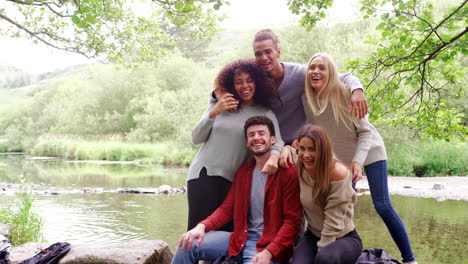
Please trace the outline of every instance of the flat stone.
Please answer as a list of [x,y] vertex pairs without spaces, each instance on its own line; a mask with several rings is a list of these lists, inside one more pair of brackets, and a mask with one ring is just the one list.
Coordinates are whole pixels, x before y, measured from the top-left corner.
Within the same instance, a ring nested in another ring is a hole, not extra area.
[[30,242],[16,247],[12,247],[10,251],[10,259],[12,263],[13,264],[17,264],[26,259],[28,259],[32,257],[38,253],[41,249],[45,249],[46,248],[51,244],[45,243]]
[[432,189],[435,190],[444,190],[445,189],[444,185],[440,184],[434,184]]
[[[134,241],[105,245],[71,245],[71,250],[59,262],[59,264],[167,264],[171,263],[173,255],[168,245],[164,241],[158,240],[145,240],[143,241]],[[42,249],[46,248],[52,244],[46,243],[27,243],[20,246],[12,248],[10,254],[10,259],[13,264],[18,264],[22,261],[30,258],[37,254]]]
[[165,194],[170,194],[174,193],[174,191],[171,186],[167,185],[161,185],[159,188],[159,192]]
[[83,245],[73,246],[68,254],[58,262],[61,264],[78,264],[80,263],[93,264],[167,264],[171,263],[173,255],[170,249],[166,243],[160,240],[146,240],[144,241],[134,241],[108,245]]

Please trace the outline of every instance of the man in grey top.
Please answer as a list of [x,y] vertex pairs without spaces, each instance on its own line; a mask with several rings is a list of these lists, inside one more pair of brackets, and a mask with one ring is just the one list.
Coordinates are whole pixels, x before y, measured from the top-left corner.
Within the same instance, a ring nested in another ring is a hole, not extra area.
[[[256,60],[258,64],[275,82],[277,98],[273,102],[272,109],[278,120],[283,141],[287,144],[291,144],[295,137],[296,132],[307,122],[301,100],[304,88],[307,70],[306,65],[294,63],[280,62],[279,59],[281,52],[279,45],[279,38],[269,29],[258,31],[255,35],[253,43],[253,48]],[[363,87],[359,80],[350,73],[340,75],[340,79],[352,90],[350,110],[360,119],[364,117],[367,113],[367,105],[366,100],[363,94]],[[224,93],[223,89],[215,89],[216,97],[219,98]]]

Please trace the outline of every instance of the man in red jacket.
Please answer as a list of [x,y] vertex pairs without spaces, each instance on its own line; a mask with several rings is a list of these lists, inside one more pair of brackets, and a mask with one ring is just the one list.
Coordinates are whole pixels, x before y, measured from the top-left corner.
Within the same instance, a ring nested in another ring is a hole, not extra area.
[[[273,124],[266,116],[256,116],[248,119],[245,124],[244,129],[246,140],[246,146],[252,153],[254,158],[242,166],[237,172],[232,186],[228,195],[222,205],[211,215],[181,237],[179,244],[172,263],[177,264],[194,263],[199,260],[214,260],[221,256],[237,256],[238,262],[246,264],[255,263],[261,264],[278,263],[288,263],[293,251],[293,242],[300,230],[302,209],[299,197],[299,184],[293,163],[289,168],[281,168],[273,175],[262,174],[260,171],[270,155],[271,146],[276,142]],[[234,232],[217,231],[207,232],[219,228],[232,219],[234,223]]]

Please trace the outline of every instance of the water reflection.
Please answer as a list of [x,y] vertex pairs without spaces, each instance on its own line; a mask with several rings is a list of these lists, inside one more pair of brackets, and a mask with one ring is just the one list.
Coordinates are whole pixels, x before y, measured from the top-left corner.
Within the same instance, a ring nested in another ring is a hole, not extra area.
[[40,209],[40,214],[46,218],[45,237],[49,242],[66,241],[72,243],[94,243],[103,244],[134,240],[153,239],[161,239],[175,246],[177,235],[184,229],[187,216],[185,195],[165,196],[133,195],[107,193],[93,195],[80,195],[74,194],[58,196],[41,197],[36,202]]
[[[102,244],[145,239],[161,239],[170,244],[171,248],[175,248],[178,238],[186,230],[187,208],[186,195],[161,196],[103,193],[86,195],[72,194],[56,196],[37,196],[36,207],[46,220],[44,234],[48,242],[67,241],[73,244],[86,243],[95,243]],[[19,156],[0,156],[0,182],[20,183],[23,173],[26,183],[47,183],[64,187],[74,184],[79,187],[101,187],[108,188],[131,187],[148,187],[166,184],[176,187],[185,185],[185,174],[164,172],[159,168],[122,165],[72,164],[61,161],[47,161],[29,160]],[[392,196],[392,203],[404,222],[410,237],[415,255],[420,263],[465,263],[468,237],[467,233],[468,205],[467,201],[456,201],[452,200],[439,202],[434,199],[426,199],[411,197]],[[356,207],[355,223],[364,243],[364,247],[383,247],[395,258],[400,259],[399,252],[384,225],[373,208],[370,196],[361,196]],[[12,198],[1,197],[2,201]]]
[[[417,258],[419,263],[466,263],[466,254],[468,247],[467,243],[468,239],[468,228],[467,224],[468,216],[468,203],[465,201],[449,200],[440,202],[434,199],[427,199],[412,197],[392,196],[392,204],[402,219],[408,232],[414,253]],[[394,259],[401,259],[400,254],[385,226],[373,208],[372,202],[370,196],[361,196],[355,210],[355,222],[362,239],[365,248],[376,247],[385,248]]]
[[[159,239],[167,241],[174,250],[179,236],[186,230],[187,206],[185,195],[163,196],[141,195],[130,195],[111,193],[103,194],[81,195],[74,194],[58,196],[49,196],[39,197],[36,204],[46,220],[45,237],[50,243],[58,241],[68,241],[73,244],[86,243],[97,243],[102,244],[145,239]],[[392,198],[395,208],[404,221],[411,240],[414,252],[420,263],[463,263],[467,247],[467,203],[463,201],[450,201],[439,202],[434,199],[426,199],[394,196]],[[356,207],[356,224],[364,243],[364,248],[375,247],[385,248],[394,258],[399,259],[399,252],[383,223],[373,209],[370,196],[361,196]]]
[[164,171],[159,167],[153,165],[145,166],[139,166],[127,164],[105,164],[83,163],[70,163],[63,160],[44,160],[30,159],[26,156],[22,155],[0,155],[0,182],[17,183],[39,183],[48,184],[60,187],[101,187],[110,189],[121,188],[152,187],[159,187],[160,185],[167,184],[173,187],[180,187],[186,185],[186,174]]

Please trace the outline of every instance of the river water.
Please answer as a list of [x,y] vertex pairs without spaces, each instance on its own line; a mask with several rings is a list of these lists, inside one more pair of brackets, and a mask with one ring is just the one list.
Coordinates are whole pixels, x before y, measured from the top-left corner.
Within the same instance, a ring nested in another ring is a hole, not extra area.
[[[126,194],[104,192],[97,194],[67,194],[52,196],[36,196],[35,206],[38,212],[45,220],[44,237],[49,242],[67,241],[73,244],[88,243],[104,244],[145,239],[160,239],[166,241],[174,249],[177,239],[186,229],[187,209],[186,194],[163,196]],[[175,187],[185,186],[185,174],[168,171],[161,167],[118,164],[73,163],[60,160],[47,160],[21,155],[0,155],[0,182],[32,184],[37,183],[47,184],[52,186],[80,188],[89,187],[101,187],[107,190],[119,188],[156,187],[165,184]],[[464,201],[449,200],[441,202],[431,199],[397,196],[392,196],[392,203],[405,224],[411,240],[414,252],[420,263],[468,263],[468,202]],[[381,220],[374,211],[370,196],[360,196],[355,211],[355,223],[364,243],[364,248],[377,247],[385,248],[394,258],[399,259],[399,252]],[[13,196],[0,196],[1,201],[12,200]]]

